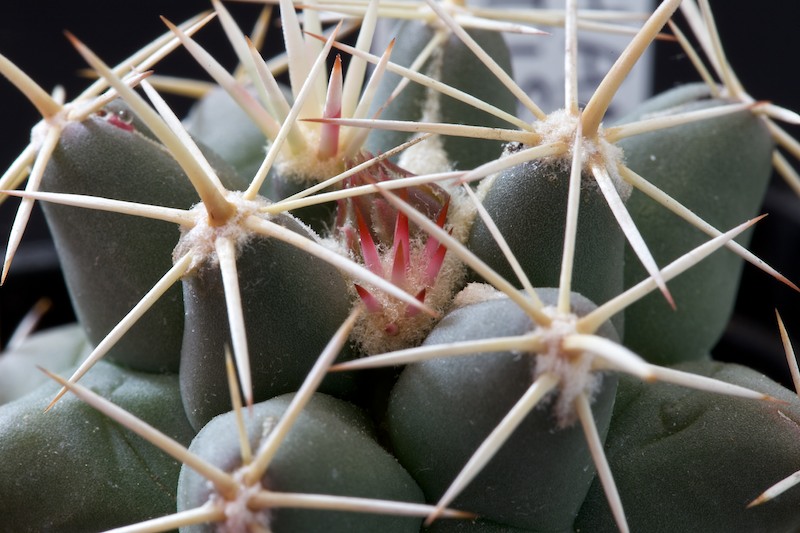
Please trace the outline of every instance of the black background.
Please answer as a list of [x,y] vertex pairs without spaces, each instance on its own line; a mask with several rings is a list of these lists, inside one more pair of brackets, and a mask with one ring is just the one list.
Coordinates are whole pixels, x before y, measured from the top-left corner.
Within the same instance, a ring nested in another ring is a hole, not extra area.
[[[48,91],[58,84],[64,85],[69,100],[89,83],[75,74],[85,65],[62,34],[67,28],[112,65],[166,30],[158,16],[163,15],[177,23],[211,6],[206,0],[147,2],[47,1],[33,0],[6,2],[0,10],[0,52],[14,62]],[[800,42],[796,21],[800,6],[784,0],[767,0],[757,3],[741,0],[712,0],[721,35],[733,67],[752,96],[800,111],[800,81],[796,73]],[[800,350],[800,296],[746,264],[735,315],[727,333],[714,352],[719,359],[744,362],[786,382],[786,366],[775,323],[774,308],[779,308]],[[43,327],[73,320],[71,311],[44,223],[37,210],[10,274],[0,293],[0,341],[4,344],[20,317],[43,295],[52,298],[56,304],[43,323]],[[752,248],[757,254],[795,281],[800,283],[800,200],[792,195],[778,177],[772,183],[763,210],[771,214],[757,226]],[[34,109],[7,80],[0,79],[0,168],[6,169],[27,143],[30,129],[39,119]],[[658,92],[683,81],[696,81],[693,69],[676,44],[660,43],[657,47],[653,89]],[[226,67],[235,66],[234,54],[224,42],[218,22],[213,22],[198,37]],[[207,78],[182,49],[157,66],[159,73]],[[257,5],[230,2],[226,5],[247,31],[260,9]],[[0,206],[0,242],[5,246],[16,202],[11,200]],[[274,27],[264,55],[279,46],[280,30]],[[178,97],[169,99],[180,115],[188,108],[190,101]],[[789,128],[797,136],[799,128]]]

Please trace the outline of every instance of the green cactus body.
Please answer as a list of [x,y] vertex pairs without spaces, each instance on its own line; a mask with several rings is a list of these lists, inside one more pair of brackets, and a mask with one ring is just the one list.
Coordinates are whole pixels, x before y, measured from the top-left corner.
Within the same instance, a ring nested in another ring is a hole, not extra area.
[[[179,237],[178,227],[165,222],[101,211],[44,203],[43,207],[53,236],[76,313],[92,344],[98,344],[171,267],[172,250]],[[197,195],[180,167],[163,147],[153,141],[123,112],[122,118],[114,111],[66,125],[43,178],[42,190],[86,195],[186,209],[198,201]],[[107,356],[117,362],[143,371],[177,371],[182,338],[183,308],[180,288],[175,286],[166,293],[117,344]],[[233,189],[242,186],[232,172],[223,172],[220,178]]]
[[[455,35],[449,34],[420,71],[439,81],[461,90],[512,114],[516,111],[516,99],[475,55]],[[380,118],[394,120],[416,120],[498,127],[507,127],[507,123],[472,106],[435,92],[412,82],[381,112]],[[470,169],[498,157],[503,149],[499,141],[445,136],[441,138],[441,147],[449,165],[458,169]],[[398,36],[391,55],[392,62],[409,67],[438,31],[448,31],[420,21],[409,20],[399,23],[394,32]],[[483,30],[469,30],[469,34],[506,72],[511,73],[510,53],[502,36],[498,32]],[[374,153],[383,153],[409,139],[410,133],[375,129],[367,138],[366,149]],[[387,72],[378,88],[370,114],[374,114],[387,100],[402,78]],[[420,167],[429,163],[419,160]],[[415,167],[414,172],[424,172]]]
[[[251,179],[256,175],[272,142],[223,88],[215,87],[194,105],[183,123],[192,136],[210,147],[237,170],[238,175]],[[306,175],[300,170],[293,170],[291,162],[296,159],[313,160],[308,153],[293,154],[290,147],[284,147],[282,161],[288,165],[271,168],[259,192],[260,195],[273,201],[285,199],[324,179],[331,177],[341,169],[337,166],[323,170],[323,175]],[[296,209],[293,214],[318,231],[322,231],[332,224],[333,203]],[[281,87],[287,100],[291,101],[291,90],[287,87]],[[301,129],[309,138],[310,132]]]
[[[235,169],[240,176],[251,179],[256,175],[272,142],[250,117],[222,87],[215,87],[194,105],[183,123],[193,137],[211,148]],[[259,191],[260,195],[273,201],[279,201],[297,193],[344,170],[343,162],[339,161],[317,161],[316,155],[311,155],[307,149],[295,154],[289,142],[283,148],[276,165],[271,168]],[[332,224],[334,203],[298,208],[292,213],[319,232],[323,231]],[[298,124],[296,128],[308,142],[315,140],[314,128],[305,124]],[[291,90],[281,87],[287,100],[291,100]]]
[[[546,160],[529,162],[515,166],[488,179],[483,186],[488,188],[483,203],[533,286],[558,286],[561,273],[569,181],[569,162],[561,160],[551,162]],[[573,290],[596,302],[606,302],[623,291],[623,273],[621,268],[625,247],[625,237],[605,199],[592,178],[584,175],[582,180],[572,286]],[[476,218],[467,241],[469,249],[505,278],[521,286],[514,272],[485,224],[480,218]],[[619,333],[623,331],[622,315],[612,319]]]
[[[237,266],[250,358],[255,400],[260,401],[297,389],[335,331],[347,317],[351,306],[350,293],[345,280],[337,269],[297,248],[274,239],[254,236],[241,244]],[[183,287],[186,315],[180,370],[182,392],[187,413],[194,426],[199,429],[213,417],[231,408],[225,371],[224,354],[226,344],[231,345],[224,289],[219,268],[207,262],[183,279]],[[354,387],[353,377],[342,374],[328,378],[322,385],[321,391],[342,395]],[[302,235],[313,239],[311,231],[290,215],[279,215],[273,221]],[[343,358],[352,358],[350,348],[345,348]]]
[[53,372],[62,372],[77,366],[91,350],[82,328],[76,323],[49,329],[28,338],[17,348],[0,353],[0,406],[27,394],[49,379],[34,367],[41,366]]
[[[28,395],[0,407],[0,530],[18,533],[29,532],[100,531],[174,512],[180,465],[170,457],[71,395],[64,397],[47,413],[41,412],[58,390],[58,385],[51,382],[40,386]],[[99,362],[82,383],[187,446],[195,434],[182,411],[177,376],[145,374],[123,369],[110,363]]]
[[[274,167],[270,171],[264,184],[260,190],[260,194],[276,201],[285,199],[345,170],[343,166],[333,171],[316,175],[309,179],[308,175],[284,173]],[[292,210],[292,214],[316,231],[322,234],[332,226],[335,216],[335,202],[326,202],[318,204]]]
[[[629,13],[579,11],[573,1],[556,18],[564,27],[564,109],[547,115],[510,80],[491,72],[477,57],[489,57],[510,73],[509,49],[496,29],[535,34],[516,10],[475,9],[461,0],[424,3],[347,2],[345,18],[362,20],[354,48],[342,44],[346,25],[329,29],[314,5],[298,17],[295,2],[279,0],[291,95],[273,83],[263,63],[220,0],[211,0],[212,16],[199,15],[112,70],[72,36],[69,40],[103,79],[66,105],[59,90],[50,95],[1,54],[0,72],[30,100],[42,116],[29,145],[0,178],[0,203],[7,195],[23,197],[9,240],[4,278],[34,202],[42,202],[81,325],[39,336],[0,358],[0,531],[8,533],[179,529],[185,532],[359,533],[698,532],[800,532],[800,487],[787,488],[800,467],[800,401],[795,394],[743,367],[710,362],[709,354],[729,318],[742,260],[725,250],[694,266],[715,242],[642,193],[647,181],[723,232],[753,217],[764,196],[770,162],[796,186],[797,143],[776,122],[798,122],[793,112],[750,97],[730,70],[706,0],[662,0],[581,108],[583,29],[632,31]],[[650,100],[615,128],[602,123],[633,65],[654,39],[689,26],[686,55],[711,66],[701,77],[724,80],[723,98],[701,85],[686,86]],[[208,93],[185,122],[213,171],[184,136],[147,74],[173,45],[187,49],[248,113],[219,88]],[[241,96],[250,81],[233,79],[192,41],[219,21],[257,92],[259,104]],[[153,306],[91,370],[74,366],[136,307]],[[401,80],[391,59],[475,97],[474,106],[413,81],[391,99]],[[393,48],[380,58],[366,53],[379,17],[401,18]],[[648,117],[680,119],[683,112],[721,110],[729,95],[740,111],[660,130]],[[496,224],[533,287],[561,287],[515,292],[516,277],[491,225]],[[60,388],[43,380],[34,363],[81,380],[42,413]],[[415,137],[424,137],[392,158],[343,177],[342,173]],[[84,119],[84,112],[113,93],[123,95],[152,131],[119,100]],[[530,124],[512,116],[519,104],[537,118]],[[457,39],[460,24],[486,53]],[[732,389],[681,370],[743,385]],[[82,208],[64,205],[66,194],[80,195]],[[234,355],[239,388],[225,356],[227,347]],[[252,33],[256,43],[269,18],[265,13]],[[402,121],[396,132],[372,118]],[[99,197],[141,204],[122,209]],[[323,181],[303,198],[281,201]],[[487,114],[475,99],[497,109]],[[450,176],[423,176],[456,169]]]
[[[418,503],[423,501],[422,493],[412,478],[374,439],[374,434],[364,415],[350,404],[322,394],[316,394],[303,411],[276,453],[258,487],[277,492],[326,494]],[[350,533],[355,532],[418,532],[422,519],[417,517],[399,517],[366,513],[284,508],[273,508],[260,513],[252,512],[251,520],[275,533],[317,531]],[[199,433],[190,446],[191,451],[229,473],[243,466],[234,415],[229,413],[215,418]],[[257,449],[277,421],[285,412],[293,395],[284,395],[255,405],[251,416],[245,416],[247,434],[253,450]],[[182,471],[178,488],[178,511],[198,507],[213,497],[208,482],[187,466]],[[214,525],[183,527],[181,532],[219,531]],[[247,524],[240,517],[232,516],[232,520]]]
[[[215,87],[197,102],[183,121],[183,125],[194,138],[212,149],[235,169],[239,175],[249,179],[255,176],[264,159],[267,142],[265,135],[223,88]],[[269,198],[273,199],[271,195],[265,194]]]
[[[758,401],[719,396],[665,384],[644,384],[628,378],[621,379],[617,401],[605,447],[631,530],[654,532],[694,531],[722,532],[739,531],[788,532],[800,529],[800,491],[790,491],[775,500],[753,508],[746,507],[767,488],[798,468],[800,403],[797,396],[764,376],[742,366],[709,361],[682,363],[677,368],[745,386],[771,395],[779,401]],[[617,531],[600,484],[595,481],[575,524],[576,531],[607,532]]]
[[[736,113],[628,138],[617,143],[624,149],[626,165],[723,232],[757,215],[770,177],[774,144],[764,122],[748,109]],[[626,309],[624,343],[651,362],[667,364],[704,357],[721,336],[732,312],[742,266],[741,258],[728,251],[720,251],[668,284],[678,309],[673,311],[660,295],[653,294]],[[636,189],[626,204],[659,266],[664,265],[707,240],[707,235],[675,217],[672,213]],[[624,122],[662,113],[667,114],[715,107],[730,102],[709,98],[706,86],[690,85],[666,93],[653,99]],[[631,249],[627,247],[625,261],[625,285],[630,286],[645,278],[646,274]],[[749,232],[736,240],[746,246],[753,233]]]
[[[387,420],[392,443],[399,460],[419,483],[429,500],[437,500],[480,444],[534,381],[535,354],[500,352],[431,360],[410,365],[404,370],[391,394]],[[514,527],[548,531],[562,531],[570,527],[592,481],[595,470],[580,426],[560,427],[550,405],[531,412],[494,457],[453,503],[456,508],[468,509],[491,521]],[[525,334],[533,328],[529,317],[507,298],[500,298],[458,308],[446,315],[426,339],[425,345]],[[617,378],[604,374],[596,385],[593,410],[601,436],[605,434],[610,420]],[[583,297],[573,294],[572,302],[576,315],[587,312],[595,306]],[[538,289],[543,301],[554,301],[557,290]],[[617,336],[610,324],[605,324],[600,333],[613,339]]]

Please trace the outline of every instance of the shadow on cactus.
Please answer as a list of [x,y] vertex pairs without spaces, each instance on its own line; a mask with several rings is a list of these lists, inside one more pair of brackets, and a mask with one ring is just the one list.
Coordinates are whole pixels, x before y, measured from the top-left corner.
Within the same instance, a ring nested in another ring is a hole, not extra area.
[[[306,359],[297,373],[284,369],[279,382],[274,379],[275,370],[259,356],[260,367],[252,369],[272,377],[257,381],[257,386],[268,389],[252,392],[249,351],[259,354],[271,353],[273,360],[297,361],[289,346],[297,346],[297,341],[304,338],[302,352],[314,357],[347,314],[349,306],[348,289],[338,268],[378,288],[388,290],[411,305],[424,308],[418,301],[364,268],[330,251],[318,243],[315,234],[277,207],[274,214],[261,215],[270,202],[258,199],[257,192],[269,168],[266,164],[245,192],[230,192],[222,186],[217,175],[158,96],[145,81],[141,84],[170,124],[165,121],[82,45],[73,39],[74,43],[94,66],[107,77],[141,119],[171,151],[202,201],[189,211],[71,195],[72,204],[134,214],[179,224],[183,232],[174,252],[174,265],[98,347],[72,379],[77,379],[173,284],[183,277],[186,324],[185,331],[207,331],[212,337],[202,338],[189,334],[182,348],[188,357],[181,357],[182,388],[187,399],[187,411],[198,428],[214,415],[226,410],[218,400],[226,384],[220,379],[221,361],[218,355],[229,334],[215,330],[224,321],[230,321],[231,339],[245,396],[250,404],[256,394],[261,400],[291,390],[301,382],[312,360]],[[244,309],[263,320],[271,316],[294,314],[293,329],[284,326],[246,331]],[[258,275],[258,282],[249,280],[246,291],[238,290],[239,271],[260,267],[259,254],[275,264],[269,271]],[[333,390],[347,388],[349,379],[334,378]],[[325,54],[321,54],[314,69],[317,74],[324,65]],[[309,276],[304,281],[286,282],[293,275]],[[305,290],[281,297],[277,291]],[[56,199],[58,195],[39,193],[38,198]],[[280,143],[273,143],[272,154],[280,150]],[[312,75],[306,85],[307,95],[314,79]],[[323,341],[314,349],[313,337]],[[335,324],[334,329],[325,329],[324,323]],[[318,305],[325,298],[331,299],[327,305]],[[291,126],[284,126],[284,138]],[[310,275],[310,268],[316,268],[316,275]],[[247,345],[247,336],[256,344]],[[275,253],[283,258],[275,263]],[[251,306],[259,301],[259,311]],[[149,187],[159,187],[158,180]],[[260,240],[257,236],[276,238]],[[338,308],[344,313],[331,312]]]
[[[610,148],[609,141],[619,141],[627,136],[639,140],[644,132],[664,130],[665,134],[657,140],[649,139],[650,145],[638,148],[643,156],[655,160],[661,158],[656,149],[669,140],[670,134],[679,137],[687,132],[676,127],[682,124],[696,124],[702,129],[689,140],[688,144],[707,138],[715,139],[723,131],[741,131],[742,121],[752,129],[751,133],[739,139],[722,139],[722,143],[729,143],[723,149],[726,157],[747,152],[753,160],[753,167],[736,168],[742,180],[752,179],[749,173],[754,172],[759,179],[747,184],[752,185],[755,189],[742,195],[747,201],[737,207],[739,215],[751,216],[759,201],[754,206],[750,201],[753,195],[759,197],[763,192],[765,181],[768,176],[773,147],[770,136],[757,117],[750,111],[764,108],[751,104],[727,104],[722,101],[712,103],[709,110],[687,112],[683,109],[670,107],[668,112],[657,118],[608,130],[600,129],[600,119],[614,91],[637,56],[678,6],[678,2],[665,2],[645,26],[645,30],[635,38],[632,45],[614,67],[582,114],[578,114],[576,102],[568,100],[577,92],[567,85],[567,108],[572,112],[558,113],[545,117],[532,102],[526,102],[534,114],[546,119],[541,129],[529,132],[527,144],[532,147],[513,150],[505,157],[466,173],[461,181],[490,176],[482,193],[487,189],[483,203],[491,215],[482,236],[474,238],[487,240],[487,245],[472,240],[483,221],[477,221],[468,245],[473,250],[485,245],[486,252],[477,255],[502,267],[507,278],[512,278],[518,271],[514,264],[516,259],[506,262],[500,251],[504,246],[498,241],[496,231],[491,226],[503,223],[502,227],[514,228],[514,233],[508,236],[516,239],[517,250],[512,243],[511,248],[518,257],[528,251],[528,257],[522,257],[523,264],[521,270],[530,275],[541,275],[545,281],[554,284],[559,283],[563,291],[565,279],[569,280],[572,273],[572,261],[580,264],[580,259],[571,257],[563,264],[569,264],[569,268],[551,268],[549,272],[542,272],[541,262],[548,260],[558,265],[557,258],[561,257],[560,250],[542,256],[541,251],[554,242],[559,243],[558,236],[565,233],[563,225],[547,238],[542,238],[543,244],[539,244],[538,240],[541,229],[552,215],[553,210],[548,210],[554,202],[533,187],[546,187],[548,182],[558,182],[559,173],[565,183],[565,170],[569,166],[562,161],[547,158],[571,152],[577,172],[573,171],[571,178],[572,191],[577,191],[585,187],[587,182],[591,187],[600,189],[600,194],[586,186],[587,192],[596,194],[596,205],[603,205],[607,203],[628,239],[628,246],[634,251],[651,275],[651,279],[661,290],[674,308],[675,304],[665,284],[666,280],[657,269],[655,261],[641,236],[636,223],[649,222],[643,217],[638,221],[624,207],[624,194],[615,188],[612,176],[616,176],[620,184],[629,188],[631,183],[651,196],[655,196],[663,203],[678,205],[674,210],[707,233],[720,234],[715,229],[677,202],[652,186],[629,168],[623,165],[621,156]],[[609,246],[605,245],[582,261],[595,276],[579,277],[585,283],[592,279],[599,285],[612,282],[616,276],[617,283],[623,283],[617,267],[615,277],[595,273],[603,268],[604,262],[617,266],[622,262],[622,246],[616,246],[617,256],[609,252]],[[439,349],[432,347],[427,350],[411,350],[391,356],[375,358],[375,364],[393,364],[406,363],[422,358],[475,352],[473,342],[456,347],[452,345]],[[497,446],[491,437],[484,443],[492,452],[478,451],[442,499],[446,503],[472,478],[491,457]],[[578,204],[577,192],[573,192],[571,205],[565,194],[560,195],[567,206],[567,229],[563,249],[565,258],[574,252],[568,248],[575,246],[575,235],[581,235],[580,230],[576,230],[579,204],[582,216],[584,207],[590,200]],[[689,334],[689,338],[696,337],[694,349],[705,344],[706,351],[715,342],[722,330],[712,328],[710,333],[703,331],[705,319],[702,309],[688,322],[699,325],[700,330]],[[582,239],[578,238],[578,248],[588,245],[583,250],[595,244],[602,237],[597,236],[597,228],[607,229],[608,223],[601,223],[589,213],[589,223],[584,227],[595,230],[585,232]],[[458,134],[458,126],[447,125],[408,123],[408,130],[454,135]],[[625,520],[618,501],[614,501],[615,493],[609,476],[601,477],[607,495],[612,501],[612,507],[618,525],[624,529]],[[330,120],[325,122],[376,128],[394,129],[399,126],[397,122]],[[602,301],[621,292],[621,287],[594,287],[587,285],[591,295]],[[739,245],[731,242],[730,247],[749,260],[784,281],[789,283]],[[427,456],[428,462],[423,461],[415,465],[420,473],[437,463],[424,448],[416,452],[421,456]],[[729,268],[726,272],[735,281],[726,288],[716,289],[725,292],[730,302],[738,273]],[[689,182],[702,179],[704,168],[690,170],[690,177],[679,176]],[[462,337],[477,325],[471,324],[453,336],[447,336],[445,342],[454,343],[456,338]],[[423,378],[421,370],[413,379],[409,378],[409,382],[425,383],[417,386],[426,389],[431,387],[431,383]],[[703,356],[682,353],[679,348],[671,354],[672,361]],[[620,306],[618,310],[631,304],[636,298],[627,296],[613,301]],[[706,155],[718,153],[720,147],[700,146],[696,149]],[[515,339],[514,347],[523,352],[531,350],[530,344],[526,347],[522,340]],[[505,140],[518,141],[524,132],[508,132]],[[338,368],[361,368],[367,365],[364,360],[350,364],[343,365]],[[726,117],[735,115],[740,123],[733,129],[726,121]],[[497,427],[498,440],[506,438],[511,430]],[[663,170],[666,180],[675,179],[677,172],[673,169]],[[730,310],[723,307],[716,311],[724,323]],[[580,183],[580,177],[584,166],[588,167],[591,177]],[[486,351],[503,346],[499,339],[494,339],[495,344],[487,343]],[[674,343],[661,341],[656,335],[649,339],[670,348]],[[442,383],[446,383],[455,370],[443,371]],[[580,148],[584,142],[586,146],[587,161],[581,160]],[[475,135],[475,128],[462,127],[463,135]],[[417,410],[405,407],[401,409],[404,413],[428,412],[424,409]],[[524,219],[529,212],[534,220],[527,226],[519,219]],[[730,174],[727,169],[717,174],[722,179],[728,179]],[[730,214],[732,206],[727,202],[721,209]],[[414,393],[409,393],[408,397],[417,397],[422,393],[417,387]],[[458,407],[448,414],[451,418],[463,406],[457,403]],[[486,276],[486,267],[482,265],[478,275]],[[483,57],[486,63],[491,63],[491,56],[486,53]],[[685,331],[675,328],[676,335],[686,335]],[[663,356],[653,355],[651,359],[663,361]],[[439,16],[446,21],[447,15],[439,10]],[[477,265],[476,261],[464,260],[472,266]],[[492,139],[501,135],[492,130]],[[531,186],[527,194],[521,192],[527,186]],[[493,175],[507,168],[506,174]],[[716,302],[715,298],[706,295],[710,302]],[[437,404],[433,399],[427,407]],[[431,490],[438,495],[440,488]],[[579,141],[572,142],[573,134]],[[538,205],[541,195],[545,198]],[[781,112],[782,117],[791,115]],[[604,295],[599,290],[609,291]],[[636,282],[627,280],[628,285]],[[443,392],[449,388],[442,386]],[[415,408],[419,409],[420,405],[415,404]],[[462,37],[466,42],[469,37]],[[684,248],[683,253],[690,251]],[[450,22],[451,28],[456,26]],[[733,158],[733,165],[737,164]],[[400,384],[404,385],[402,378]]]
[[[267,146],[252,180],[244,180],[211,155],[206,156],[141,73],[134,76],[156,110],[74,38],[73,43],[138,117],[132,127],[114,111],[88,116],[74,128],[105,127],[113,136],[131,135],[131,150],[148,159],[167,152],[177,181],[202,201],[193,207],[158,199],[114,198],[65,186],[62,192],[35,192],[36,182],[19,196],[67,205],[76,213],[107,211],[121,219],[155,219],[152,235],[178,244],[171,250],[151,249],[154,258],[173,261],[137,289],[145,295],[98,346],[63,386],[185,464],[176,493],[179,513],[123,529],[127,531],[165,530],[202,524],[275,531],[317,529],[320,521],[344,531],[384,529],[419,531],[422,516],[433,530],[501,528],[568,530],[588,524],[626,531],[643,517],[671,516],[651,503],[634,503],[628,477],[615,481],[620,441],[640,439],[646,431],[630,413],[653,408],[686,390],[659,384],[642,386],[654,400],[638,401],[638,384],[617,394],[616,373],[623,372],[645,382],[662,381],[726,395],[697,402],[723,414],[740,413],[758,432],[735,459],[748,483],[725,485],[726,501],[745,500],[741,509],[719,508],[733,524],[766,483],[743,452],[778,441],[779,426],[761,421],[776,419],[783,393],[759,380],[733,384],[657,364],[703,358],[718,332],[677,328],[668,328],[676,338],[642,334],[649,346],[636,356],[630,340],[643,331],[621,315],[651,292],[661,293],[653,305],[666,324],[672,309],[705,312],[678,291],[679,274],[696,272],[701,260],[723,246],[783,279],[733,240],[752,225],[761,184],[748,176],[767,174],[775,145],[759,114],[790,115],[759,102],[730,102],[714,92],[689,90],[645,106],[630,122],[608,128],[600,124],[613,95],[633,63],[671,17],[680,2],[666,0],[647,21],[583,110],[578,107],[576,73],[577,9],[568,2],[565,109],[546,115],[439,3],[428,4],[459,50],[486,66],[538,119],[531,125],[490,104],[480,109],[520,129],[499,129],[494,122],[468,125],[362,119],[373,81],[357,106],[364,61],[378,63],[373,85],[391,83],[385,93],[401,99],[404,82],[380,80],[382,68],[471,105],[474,97],[413,71],[425,62],[411,58],[409,69],[366,53],[379,4],[371,2],[355,49],[335,43],[336,29],[312,61],[295,70],[291,105],[220,3],[213,4],[262,101],[218,67],[211,72],[256,117]],[[188,451],[76,383],[180,279],[186,316],[180,343],[180,396],[197,437]],[[449,164],[417,177],[384,159],[406,148],[412,153],[436,136],[385,147],[376,159],[361,151],[362,127],[449,136],[428,146]],[[322,390],[353,398],[366,387],[354,369],[407,364],[388,398],[388,413],[376,437],[364,412],[315,391]],[[743,204],[693,207],[674,184],[712,178],[727,157],[735,164],[723,174],[741,176]],[[651,233],[671,228],[634,206],[655,205],[646,196],[668,206],[713,239],[664,235],[669,250],[655,249]],[[504,153],[450,172],[469,158],[458,136],[508,142]],[[349,68],[345,82],[338,58],[327,88],[321,75],[331,46],[346,48],[363,61]],[[299,137],[316,172],[274,173]],[[450,302],[463,277],[446,282],[441,302],[429,300],[447,263],[477,281]],[[289,2],[281,2],[288,48],[296,51],[315,40],[302,35]],[[327,241],[288,212],[337,201],[339,217],[323,214],[311,221]],[[405,318],[423,317],[432,334],[389,318],[376,326],[368,320],[395,305]],[[70,142],[60,131],[49,134],[50,172],[69,174],[57,161]],[[301,174],[287,199],[261,197],[273,183],[284,187]],[[711,273],[728,279],[720,294],[735,288],[738,260],[732,268]],[[783,528],[793,520],[788,499],[772,517]],[[447,509],[451,504],[481,516],[481,521],[438,521],[443,517],[475,517]],[[689,140],[684,163],[668,152],[681,136]],[[384,340],[372,347],[352,335],[359,327]],[[796,454],[796,443],[775,456],[775,471]],[[137,176],[142,188],[168,193],[172,187]],[[206,54],[176,27],[181,42],[200,58]],[[413,331],[395,346],[386,340],[403,327]],[[680,337],[691,338],[692,354],[671,346]],[[663,438],[664,458],[690,440],[674,444]],[[634,258],[641,268],[630,275],[621,268]],[[305,24],[317,35],[315,16],[305,11]],[[220,357],[230,343],[236,364]],[[34,101],[47,101],[28,83]],[[308,456],[302,441],[318,443]],[[298,66],[306,60],[295,53],[289,60]],[[643,168],[652,160],[673,165]],[[351,361],[361,350],[375,355]],[[723,323],[729,311],[715,309]]]

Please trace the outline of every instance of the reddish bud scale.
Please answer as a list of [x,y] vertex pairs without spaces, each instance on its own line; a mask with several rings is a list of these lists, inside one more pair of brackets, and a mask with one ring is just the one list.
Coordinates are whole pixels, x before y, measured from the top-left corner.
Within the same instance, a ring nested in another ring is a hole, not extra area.
[[[378,193],[373,193],[338,201],[334,235],[345,248],[371,271],[413,295],[421,302],[430,294],[444,263],[446,248],[435,239],[429,238],[422,229],[410,223],[408,217],[394,207]],[[386,296],[383,292],[365,286],[355,285],[356,292],[375,323],[372,329],[389,337],[397,337],[399,342],[408,335],[407,329],[418,328],[417,320],[428,320],[414,307]],[[393,192],[442,228],[446,224],[450,195],[435,183],[399,189]],[[342,185],[347,188],[413,176],[409,172],[388,161],[384,161],[346,179]],[[413,320],[404,326],[405,320]]]

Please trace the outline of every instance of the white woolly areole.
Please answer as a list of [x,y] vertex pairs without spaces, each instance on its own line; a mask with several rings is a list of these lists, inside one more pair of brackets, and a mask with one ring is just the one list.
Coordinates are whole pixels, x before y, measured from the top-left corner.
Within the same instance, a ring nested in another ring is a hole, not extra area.
[[467,242],[473,224],[477,215],[477,208],[472,199],[462,187],[449,181],[441,181],[436,183],[450,195],[450,203],[448,211],[448,228],[451,232],[451,236],[463,244]]
[[[382,311],[366,313],[359,319],[351,335],[364,352],[372,355],[419,345],[435,325],[436,319],[421,311],[407,317],[408,304],[400,301],[380,290],[364,285],[382,306]],[[429,237],[420,235],[410,240],[410,269],[405,273],[408,285],[401,288],[413,295],[426,288],[424,303],[439,314],[444,313],[451,305],[455,292],[462,286],[467,274],[466,266],[456,254],[448,251],[433,285],[426,287],[421,280],[428,265],[423,252]],[[450,194],[450,200],[445,230],[450,232],[451,236],[463,244],[467,240],[471,226],[475,218],[477,210],[471,199],[461,187],[447,187],[439,183]],[[361,262],[337,239],[325,239],[325,246],[355,261]],[[392,251],[383,247],[379,249],[384,272],[391,273],[394,259]],[[354,302],[360,302],[353,285]],[[389,335],[388,330],[394,331]]]
[[[353,329],[352,337],[365,353],[372,355],[419,345],[435,325],[437,319],[421,311],[408,315],[409,306],[380,290],[367,286],[368,290],[381,306],[381,311],[364,313]],[[444,313],[449,306],[455,292],[466,276],[466,267],[454,254],[447,252],[440,270],[431,287],[422,282],[427,265],[423,252],[426,243],[425,239],[419,237],[410,241],[410,269],[406,271],[407,286],[401,287],[412,295],[426,287],[424,303],[439,314]],[[391,272],[393,255],[390,251],[383,250],[381,254],[384,272]]]
[[31,130],[30,143],[34,150],[39,151],[44,141],[46,135],[52,126],[52,119],[43,119],[34,125]]
[[[252,510],[248,505],[252,498],[265,489],[261,481],[248,485],[245,479],[247,467],[241,467],[232,473],[233,478],[237,486],[237,491],[234,499],[228,499],[219,494],[211,481],[205,481],[211,493],[209,501],[215,508],[221,508],[225,516],[225,520],[216,524],[216,531],[223,533],[250,533],[255,530],[261,531],[270,531],[270,513],[268,509]],[[259,437],[259,444],[263,444],[267,437],[271,433],[278,421],[276,417],[267,416],[261,424],[261,433]],[[254,526],[261,526],[255,529]]]
[[250,533],[255,525],[268,528],[270,523],[269,513],[265,510],[258,510],[254,511],[249,508],[248,502],[263,489],[261,484],[246,485],[244,481],[244,471],[240,470],[234,473],[234,478],[237,482],[237,493],[234,499],[226,499],[215,492],[210,499],[214,506],[224,509],[225,521],[217,524],[216,530],[221,533]]
[[61,110],[57,113],[49,117],[44,118],[34,125],[31,130],[30,143],[35,150],[39,151],[43,143],[48,132],[53,128],[58,128],[62,129],[70,122],[69,115],[74,108],[74,104],[69,104],[64,104]]
[[[595,137],[590,138],[583,137],[581,145],[581,160],[583,172],[582,188],[594,189],[598,187],[592,176],[590,165],[596,164],[605,168],[610,176],[621,199],[626,202],[632,191],[632,186],[618,174],[618,165],[622,163],[624,156],[622,149],[605,140],[602,127]],[[538,160],[541,164],[548,165],[568,176],[572,166],[574,139],[580,118],[562,109],[551,113],[545,120],[534,123],[534,132],[541,136],[540,145],[562,143],[570,148],[565,153],[555,156],[545,157]],[[495,173],[481,181],[476,192],[482,200],[491,188],[495,179],[502,173]],[[501,159],[530,146],[515,142],[506,144]]]
[[602,377],[592,371],[592,364],[595,356],[589,352],[570,353],[563,350],[563,340],[568,336],[576,333],[577,316],[571,313],[559,313],[552,306],[544,309],[554,319],[548,327],[538,327],[537,332],[542,336],[545,349],[536,354],[535,377],[546,373],[556,376],[559,381],[559,395],[553,408],[560,427],[572,426],[576,419],[574,400],[583,392],[591,399],[599,387]]
[[[584,176],[591,176],[590,164],[598,164],[606,168],[610,175],[617,191],[623,200],[627,200],[631,193],[633,187],[620,177],[616,169],[623,159],[622,149],[605,140],[602,126],[594,137],[588,138],[584,136],[581,143],[581,160]],[[575,136],[580,118],[562,109],[549,114],[546,119],[535,123],[534,131],[541,136],[540,145],[562,142],[571,148],[566,153],[555,157],[545,158],[541,161],[560,167],[565,172],[569,174],[574,153],[573,148]]]
[[235,205],[237,213],[221,226],[213,226],[209,224],[209,218],[207,210],[204,204],[200,203],[192,207],[191,211],[194,216],[194,225],[190,228],[182,227],[181,236],[173,252],[173,261],[176,261],[188,253],[192,254],[193,259],[190,271],[205,266],[216,266],[219,262],[215,247],[217,238],[224,237],[230,239],[235,245],[237,250],[241,249],[244,244],[254,236],[253,232],[243,227],[242,222],[250,216],[269,218],[259,211],[270,204],[269,200],[259,197],[254,200],[247,200],[243,198],[244,192],[235,191],[226,193],[226,199]]
[[460,308],[490,300],[507,298],[508,296],[491,285],[486,283],[478,282],[471,282],[464,287],[455,297],[452,303],[452,309]]
[[[400,166],[415,174],[420,175],[451,171],[452,168],[451,163],[445,150],[440,136],[436,135],[408,148],[403,152],[398,161]],[[421,121],[429,121],[422,117]]]
[[337,175],[345,170],[344,161],[337,155],[320,160],[314,147],[318,147],[320,143],[321,125],[317,124],[296,122],[295,127],[300,129],[302,136],[307,144],[307,148],[298,153],[293,153],[287,144],[283,146],[271,169],[284,180],[302,186],[310,186]]

